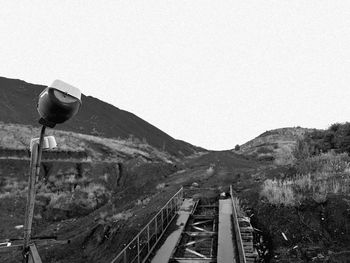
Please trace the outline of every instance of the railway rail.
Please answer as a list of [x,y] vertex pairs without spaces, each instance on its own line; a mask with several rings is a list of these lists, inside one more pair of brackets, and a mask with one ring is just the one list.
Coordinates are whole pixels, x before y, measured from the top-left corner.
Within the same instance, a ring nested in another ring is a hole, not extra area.
[[[258,255],[255,250],[253,244],[253,229],[248,219],[237,214],[236,206],[232,187],[230,185],[230,198],[223,200],[215,200],[205,203],[200,200],[194,201],[191,199],[183,199],[184,193],[183,187],[171,198],[163,208],[117,256],[113,259],[112,263],[131,263],[135,262],[139,263],[150,262],[155,263],[159,262],[182,263],[252,263],[256,261]],[[177,224],[177,230],[169,235],[164,242],[158,253],[163,255],[157,259],[157,253],[153,252],[161,237],[163,237],[170,224]],[[164,250],[160,250],[164,247],[170,253],[164,258]],[[156,255],[152,260],[151,255]],[[178,218],[176,223],[173,219]]]
[[241,263],[252,263],[257,260],[258,254],[254,247],[253,240],[253,228],[251,225],[249,220],[241,215],[238,215],[236,207],[236,202],[234,196],[232,185],[230,185],[230,194],[232,202],[233,210],[232,221],[235,234],[238,262]]
[[177,262],[182,263],[191,262],[216,262],[217,252],[218,211],[218,201],[214,203],[205,205],[200,204],[200,201],[197,201],[193,210],[175,249],[170,257],[169,262]]

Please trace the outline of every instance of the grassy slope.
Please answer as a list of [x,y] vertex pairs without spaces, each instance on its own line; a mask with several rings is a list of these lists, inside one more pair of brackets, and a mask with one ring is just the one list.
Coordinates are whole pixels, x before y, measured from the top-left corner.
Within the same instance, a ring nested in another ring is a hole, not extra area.
[[[95,136],[57,130],[52,130],[48,129],[46,135],[54,135],[58,145],[57,151],[74,152],[82,151],[87,153],[87,155],[91,161],[114,161],[114,162],[126,160],[135,157],[140,156],[149,160],[169,162],[174,159],[171,155],[166,152],[163,152],[149,145],[138,140],[130,140],[103,138]],[[29,150],[30,139],[39,135],[40,133],[39,129],[28,125],[12,124],[8,124],[0,123],[0,149]]]
[[249,155],[253,155],[261,159],[273,157],[269,159],[274,159],[276,164],[291,164],[293,160],[292,152],[296,144],[296,141],[300,138],[307,132],[314,130],[310,129],[296,127],[294,128],[282,128],[268,131],[240,146],[238,153],[241,153]]

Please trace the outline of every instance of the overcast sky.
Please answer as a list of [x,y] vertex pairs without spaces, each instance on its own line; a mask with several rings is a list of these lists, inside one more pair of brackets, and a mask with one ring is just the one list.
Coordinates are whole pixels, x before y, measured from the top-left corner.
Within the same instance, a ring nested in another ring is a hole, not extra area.
[[350,121],[350,1],[295,0],[255,1],[192,0],[94,1],[26,1],[2,0],[0,11],[0,75],[9,78],[18,78],[32,83],[49,85],[57,78],[78,87],[86,95],[91,95],[137,115],[174,137],[210,149],[228,149],[245,142],[270,129],[294,126],[317,128],[326,128],[332,123]]

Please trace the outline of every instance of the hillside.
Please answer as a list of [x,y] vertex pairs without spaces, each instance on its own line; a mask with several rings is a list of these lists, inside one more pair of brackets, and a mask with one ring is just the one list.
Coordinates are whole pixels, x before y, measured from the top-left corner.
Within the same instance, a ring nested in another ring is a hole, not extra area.
[[[110,138],[119,138],[126,139],[130,137],[141,141],[145,141],[156,148],[164,150],[173,155],[178,157],[191,155],[196,152],[199,148],[187,143],[173,138],[144,120],[129,112],[122,110],[102,101],[90,96],[82,95],[82,100],[83,106],[76,116],[71,120],[63,124],[57,126],[57,129]],[[36,106],[39,94],[46,86],[27,83],[21,80],[11,79],[0,77],[0,121],[7,123],[13,123],[37,126],[38,114],[36,110]]]
[[[135,158],[141,158],[145,161],[157,162],[158,161],[170,163],[176,159],[167,152],[163,152],[155,148],[144,142],[139,141],[105,138],[101,138],[97,136],[81,134],[77,133],[48,129],[45,135],[53,135],[57,143],[57,148],[49,151],[44,151],[44,157],[57,161],[62,160],[74,160],[78,162],[82,161],[89,162],[107,162],[114,163],[123,162]],[[37,137],[40,132],[39,128],[35,128],[29,125],[13,124],[5,124],[0,121],[0,158],[15,159],[29,159],[29,147],[31,138]]]
[[[110,262],[159,210],[180,187],[184,187],[186,196],[216,198],[231,185],[255,230],[254,237],[262,262],[345,262],[349,255],[349,200],[349,155],[331,152],[305,158],[306,166],[297,162],[284,166],[290,159],[297,140],[301,137],[307,138],[315,130],[299,128],[283,128],[269,131],[242,145],[240,150],[199,152],[185,158],[176,158],[139,140],[107,138],[52,129],[48,129],[48,134],[56,136],[59,147],[55,156],[44,154],[38,182],[33,229],[33,236],[57,236],[58,240],[69,240],[70,244],[40,245],[38,249],[43,262],[77,263],[86,262]],[[29,163],[28,152],[28,142],[31,137],[37,136],[39,129],[29,125],[0,123],[0,231],[0,243],[9,239],[22,236],[23,229],[17,227],[23,225]],[[0,262],[17,262],[21,257],[20,252],[14,250],[8,253],[0,253]],[[277,162],[282,165],[274,165],[269,158]],[[283,239],[283,232],[289,239]]]
[[[308,129],[299,127],[278,129],[267,131],[233,150],[221,151],[207,151],[175,139],[134,115],[91,97],[83,96],[83,108],[72,121],[53,129],[47,129],[47,135],[54,135],[58,144],[58,149],[44,152],[37,184],[37,190],[33,224],[33,236],[57,237],[61,244],[54,245],[42,243],[38,249],[43,262],[75,263],[90,262],[110,262],[120,251],[150,220],[180,187],[184,187],[185,197],[218,199],[219,193],[228,192],[230,184],[242,208],[254,227],[254,241],[262,262],[348,262],[350,247],[350,156],[350,124],[334,124],[327,130]],[[37,97],[44,86],[29,84],[22,81],[0,78],[0,169],[0,243],[5,244],[10,240],[14,245],[23,234],[24,214],[27,194],[29,166],[29,154],[28,149],[30,138],[39,136],[38,115],[35,108]],[[0,262],[18,262],[22,256],[20,251],[11,250],[7,253],[0,253]]]
[[289,127],[287,128],[283,128],[267,131],[255,138],[251,140],[240,146],[238,153],[249,155],[256,157],[261,160],[273,160],[277,164],[290,164],[293,160],[292,152],[295,146],[298,139],[302,138],[305,134],[309,132],[314,131],[314,129],[310,129],[298,127]]

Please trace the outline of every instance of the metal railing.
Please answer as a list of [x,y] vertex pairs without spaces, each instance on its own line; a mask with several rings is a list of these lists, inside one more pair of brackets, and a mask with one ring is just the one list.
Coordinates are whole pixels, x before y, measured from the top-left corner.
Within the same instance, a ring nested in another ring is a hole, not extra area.
[[232,185],[230,185],[230,192],[233,208],[233,222],[234,228],[236,235],[235,234],[236,238],[237,249],[238,251],[239,263],[246,263],[246,257],[241,234],[240,227],[239,225],[237,212],[235,202],[233,196],[233,192]]
[[169,200],[163,207],[150,221],[134,238],[110,263],[141,263],[145,262],[158,242],[161,238],[168,227],[172,221],[176,216],[182,203],[183,199],[183,188],[182,188],[169,199]]

